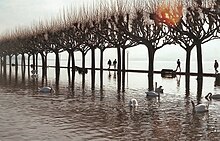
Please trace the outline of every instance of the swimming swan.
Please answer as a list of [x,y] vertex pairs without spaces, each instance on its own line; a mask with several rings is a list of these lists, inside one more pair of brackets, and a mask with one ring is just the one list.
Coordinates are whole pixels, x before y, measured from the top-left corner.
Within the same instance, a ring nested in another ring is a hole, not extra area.
[[157,89],[157,82],[155,82],[155,91],[151,90],[153,91],[144,92],[146,93],[146,97],[160,97],[160,93],[164,93],[163,92],[162,86],[159,86]]
[[146,97],[159,97],[160,95],[161,94],[154,91],[147,91],[149,92],[144,92],[146,93]]
[[131,98],[133,99],[130,99],[129,104],[130,107],[137,107],[138,105],[138,103],[136,99],[135,98]]
[[213,95],[212,93],[208,93],[205,97],[207,100],[216,99],[220,99],[220,94],[215,94]]
[[44,93],[51,93],[53,89],[51,87],[47,86],[43,87],[38,89],[40,90],[37,91]]
[[204,112],[208,112],[208,105],[202,104],[195,105],[193,101],[191,101],[193,108],[193,112],[200,113]]

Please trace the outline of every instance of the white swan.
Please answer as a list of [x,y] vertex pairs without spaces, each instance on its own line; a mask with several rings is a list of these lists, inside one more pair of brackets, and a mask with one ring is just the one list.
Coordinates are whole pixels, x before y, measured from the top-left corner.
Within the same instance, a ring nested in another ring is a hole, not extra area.
[[155,91],[151,90],[153,91],[144,92],[146,93],[146,97],[160,97],[160,93],[164,93],[163,92],[162,86],[159,86],[157,89],[157,82],[155,82]]
[[220,94],[214,94],[214,95],[211,93],[209,93],[204,97],[209,100],[214,99],[220,99]]
[[144,92],[146,93],[146,97],[159,97],[160,95],[161,94],[154,91],[147,91],[149,92]]
[[47,86],[43,87],[38,89],[40,90],[37,91],[44,93],[51,93],[53,89],[51,87]]
[[208,105],[202,104],[195,105],[193,101],[191,101],[193,108],[193,112],[201,113],[202,112],[208,112]]
[[137,107],[138,105],[138,103],[136,99],[135,98],[131,98],[133,99],[130,99],[129,104],[130,107]]

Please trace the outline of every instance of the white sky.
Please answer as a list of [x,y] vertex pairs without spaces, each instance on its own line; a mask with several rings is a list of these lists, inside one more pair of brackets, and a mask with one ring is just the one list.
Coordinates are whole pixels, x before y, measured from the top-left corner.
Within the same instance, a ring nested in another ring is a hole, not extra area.
[[[72,7],[78,7],[82,6],[83,3],[87,3],[92,2],[97,0],[0,0],[0,35],[5,33],[5,32],[13,30],[18,27],[31,27],[35,22],[35,24],[39,22],[40,20],[44,21],[49,20],[54,18],[62,13],[62,10],[65,9]],[[216,59],[220,61],[220,55],[219,57],[220,51],[219,44],[220,40],[215,40],[203,45],[203,56],[204,60],[214,60]],[[165,56],[166,59],[170,57],[174,58],[174,60],[177,58],[181,58],[181,60],[184,60],[185,56],[185,51],[183,51],[180,47],[171,49],[168,47],[166,47],[161,49],[161,51],[157,51],[157,55],[163,58],[160,59],[163,60]],[[130,51],[134,53],[129,55],[134,58],[137,57],[144,57],[147,51],[144,48],[143,52],[141,52],[135,53],[136,51]],[[192,58],[195,58],[196,54],[192,54]],[[138,48],[133,48],[136,49]]]
[[28,27],[39,22],[41,19],[41,21],[50,20],[50,19],[58,16],[63,10],[68,8],[78,6],[83,4],[81,3],[92,1],[90,0],[0,0],[0,20],[1,18],[0,27],[0,34],[10,31],[16,28],[22,26],[20,27],[27,26]]

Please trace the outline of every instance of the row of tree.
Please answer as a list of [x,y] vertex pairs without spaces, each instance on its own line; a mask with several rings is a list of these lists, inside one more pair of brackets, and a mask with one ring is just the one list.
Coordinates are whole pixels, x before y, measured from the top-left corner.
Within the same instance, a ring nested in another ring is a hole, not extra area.
[[[91,64],[92,82],[95,82],[95,49],[100,49],[100,70],[103,71],[103,53],[106,48],[116,48],[118,56],[118,78],[118,89],[121,90],[121,79],[122,81],[122,88],[124,91],[125,69],[125,50],[130,47],[134,47],[141,44],[145,45],[148,49],[149,63],[148,74],[149,86],[149,90],[153,89],[154,56],[156,51],[166,45],[173,44],[177,44],[186,51],[186,74],[190,74],[190,56],[192,50],[195,46],[197,51],[198,71],[198,80],[202,78],[203,71],[202,58],[202,44],[214,39],[220,39],[220,0],[191,0],[161,1],[151,0],[153,1],[139,0],[117,0],[113,1],[109,0],[101,0],[75,10],[67,10],[57,19],[50,22],[41,23],[37,26],[29,28],[18,29],[1,37],[0,40],[0,56],[6,65],[6,56],[9,56],[10,64],[12,56],[22,55],[22,63],[25,64],[25,54],[28,54],[28,56],[41,54],[42,62],[43,74],[46,75],[47,57],[47,53],[55,53],[56,59],[56,73],[58,78],[60,66],[59,61],[59,53],[65,51],[69,52],[68,67],[69,69],[72,61],[72,68],[74,69],[75,63],[74,52],[79,50],[82,54],[82,68],[85,68],[85,56],[90,49],[91,51]],[[92,83],[92,89],[94,89],[95,83]],[[34,58],[33,64],[35,67],[35,56]],[[17,66],[17,59],[15,63]],[[103,74],[101,72],[101,79]]]

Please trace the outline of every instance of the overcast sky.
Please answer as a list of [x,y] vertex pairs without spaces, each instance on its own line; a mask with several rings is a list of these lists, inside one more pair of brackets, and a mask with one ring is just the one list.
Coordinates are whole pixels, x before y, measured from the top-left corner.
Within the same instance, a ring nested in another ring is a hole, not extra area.
[[[31,27],[34,23],[38,23],[40,20],[45,21],[47,20],[55,17],[62,13],[62,10],[65,9],[72,7],[78,7],[82,6],[83,3],[88,3],[97,0],[0,0],[0,34],[4,34],[2,33],[13,30],[17,27],[20,26],[24,26]],[[219,53],[220,55],[219,43],[219,39],[218,41],[216,40],[217,41],[212,41],[204,45],[203,49],[204,55],[203,53],[203,58],[206,60],[213,60],[215,59],[220,60]],[[164,51],[158,51],[158,56],[163,57],[163,53],[167,58],[170,56],[175,56],[177,55],[179,57],[172,57],[175,58],[183,58],[181,59],[182,61],[185,56],[185,52],[180,48],[179,47],[177,52],[175,48],[169,49],[169,47],[160,49]],[[139,57],[146,56],[141,54],[141,50],[137,55],[136,53],[133,55]],[[196,56],[196,54],[193,54],[192,57]],[[147,52],[144,49],[143,53]],[[131,52],[129,56],[132,56]],[[179,55],[182,54],[182,56]]]
[[82,3],[86,1],[91,1],[89,0],[0,0],[0,34],[1,34],[9,30],[10,31],[14,29],[19,26],[30,26],[34,24],[34,23],[38,23],[40,20],[44,21],[48,19],[50,19],[59,15],[63,10],[74,6],[78,6],[82,4]]

